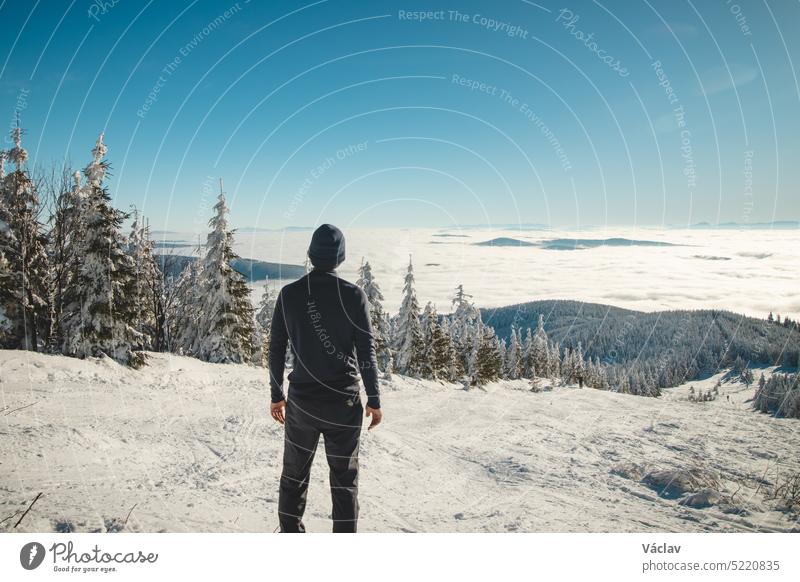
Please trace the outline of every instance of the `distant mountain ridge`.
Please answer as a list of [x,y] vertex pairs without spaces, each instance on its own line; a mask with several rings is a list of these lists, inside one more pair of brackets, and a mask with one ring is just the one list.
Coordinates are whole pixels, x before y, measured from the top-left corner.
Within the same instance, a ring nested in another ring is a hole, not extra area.
[[727,222],[714,224],[707,222],[701,222],[686,226],[671,226],[670,228],[708,229],[796,229],[800,228],[800,221],[785,220],[787,221],[777,221],[765,222],[749,223]]
[[[245,277],[248,282],[262,281],[268,279],[297,279],[305,275],[306,271],[304,266],[268,262],[245,258],[240,258],[233,261],[230,266]],[[199,259],[193,256],[163,254],[159,254],[154,256],[166,277],[178,277],[185,267]]]
[[507,246],[526,247],[539,246],[537,244],[527,241],[505,237],[500,237],[482,242],[471,243],[477,246],[490,246],[494,247]]
[[532,242],[506,237],[499,237],[490,240],[472,243],[476,246],[509,247],[537,247],[549,250],[578,250],[602,247],[646,246],[653,247],[660,247],[683,246],[672,243],[659,241],[639,240],[622,238],[590,239],[566,238],[552,239],[539,242]]

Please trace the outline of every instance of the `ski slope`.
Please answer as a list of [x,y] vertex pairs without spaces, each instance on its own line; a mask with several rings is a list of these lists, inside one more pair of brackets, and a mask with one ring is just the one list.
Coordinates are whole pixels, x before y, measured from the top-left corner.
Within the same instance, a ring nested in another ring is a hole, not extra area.
[[[688,403],[688,384],[655,399],[564,386],[533,394],[524,381],[504,381],[468,393],[455,386],[397,377],[383,386],[384,424],[362,437],[360,531],[386,532],[671,531],[798,531],[800,524],[765,495],[777,473],[800,470],[800,423],[753,412],[747,402],[754,390],[737,383],[725,383],[716,402]],[[151,354],[148,367],[136,372],[106,359],[81,360],[17,351],[0,352],[0,531],[271,532],[277,527],[277,495],[283,432],[269,417],[266,370],[242,365],[216,365],[167,354]],[[663,496],[641,479],[653,470],[679,471],[697,468],[719,478],[718,496],[709,508],[681,506],[691,489]],[[306,523],[311,532],[329,531],[330,501],[322,443],[313,468]],[[43,494],[16,530],[12,526],[39,491]],[[690,384],[705,389],[715,384],[716,377]]]

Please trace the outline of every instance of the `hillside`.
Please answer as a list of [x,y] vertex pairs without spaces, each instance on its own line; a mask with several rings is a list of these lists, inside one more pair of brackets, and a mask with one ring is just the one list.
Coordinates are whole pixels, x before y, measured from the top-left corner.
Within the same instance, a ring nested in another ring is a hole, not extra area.
[[[777,468],[783,474],[800,471],[798,422],[754,412],[747,401],[754,391],[737,383],[723,383],[720,397],[714,402],[688,403],[689,385],[670,390],[661,398],[642,398],[573,387],[558,387],[549,392],[532,393],[522,381],[495,383],[482,390],[465,392],[453,386],[398,377],[383,387],[384,425],[362,437],[361,531],[686,531],[797,531],[797,520],[764,495],[773,486]],[[0,431],[0,529],[7,532],[38,492],[44,493],[16,531],[273,531],[277,525],[276,505],[283,432],[268,416],[266,371],[243,365],[215,365],[167,354],[151,354],[148,366],[137,372],[107,360],[79,360],[19,351],[0,351],[0,382],[4,421]],[[311,531],[328,531],[330,502],[324,456],[320,446],[313,470],[307,523]],[[717,479],[709,507],[694,508],[680,504]],[[720,376],[692,384],[698,389],[709,389]]]
[[650,366],[658,369],[663,381],[661,385],[671,386],[730,367],[738,356],[752,365],[797,365],[800,340],[797,330],[727,311],[707,310],[680,310],[649,312],[634,311],[606,305],[566,300],[546,300],[481,310],[483,320],[493,326],[500,337],[508,338],[512,325],[524,330],[528,327],[536,329],[539,314],[543,315],[545,328],[549,337],[565,346],[576,346],[580,341],[587,356],[598,358],[607,365]]

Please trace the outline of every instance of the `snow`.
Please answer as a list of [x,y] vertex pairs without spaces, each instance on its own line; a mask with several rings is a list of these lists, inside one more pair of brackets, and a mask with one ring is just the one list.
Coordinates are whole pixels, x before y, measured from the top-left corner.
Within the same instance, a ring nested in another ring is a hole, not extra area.
[[[662,398],[645,398],[568,386],[532,394],[524,380],[497,382],[467,393],[451,385],[396,376],[383,389],[384,424],[362,436],[360,531],[450,531],[467,532],[544,531],[796,531],[799,524],[764,496],[766,485],[756,492],[758,478],[773,479],[777,463],[782,473],[800,470],[798,421],[753,412],[748,401],[755,388],[723,381],[717,401],[689,403],[689,385],[703,391],[712,388],[721,375],[666,391]],[[0,520],[26,508],[39,491],[44,493],[16,531],[273,531],[277,525],[277,495],[283,432],[268,414],[269,393],[266,369],[243,365],[209,364],[190,358],[152,352],[144,369],[134,371],[106,358],[85,360],[8,350],[0,352],[0,463]],[[329,531],[330,498],[322,446],[313,466],[306,523],[311,531]],[[657,483],[677,484],[679,491],[660,496]],[[0,531],[10,531],[17,518],[0,522]],[[133,506],[128,525],[120,526]]]

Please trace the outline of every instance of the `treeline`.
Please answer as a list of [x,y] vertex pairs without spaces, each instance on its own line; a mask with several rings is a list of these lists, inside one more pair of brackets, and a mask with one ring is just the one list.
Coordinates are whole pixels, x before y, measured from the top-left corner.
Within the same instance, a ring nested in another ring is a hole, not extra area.
[[463,383],[465,387],[478,386],[497,379],[530,379],[534,388],[538,378],[548,378],[571,384],[646,396],[658,396],[660,392],[655,384],[636,370],[626,374],[604,367],[597,356],[589,357],[579,341],[575,346],[564,346],[548,337],[541,313],[535,327],[512,327],[508,341],[498,336],[494,328],[484,320],[481,310],[476,307],[461,285],[456,288],[451,304],[452,312],[441,316],[430,301],[422,310],[416,296],[413,264],[410,259],[403,286],[403,298],[398,315],[388,316],[382,306],[383,296],[367,261],[361,267],[357,284],[365,290],[371,307],[373,332],[376,339],[379,367],[388,374],[394,369],[409,376]]
[[639,376],[659,389],[674,386],[730,368],[778,365],[792,367],[797,366],[800,353],[797,329],[792,326],[718,310],[678,310],[647,313],[603,305],[563,300],[548,300],[483,310],[484,319],[492,323],[501,337],[509,338],[513,328],[525,327],[545,315],[545,331],[553,340],[569,349],[581,345],[587,359],[598,359],[609,377],[616,377],[612,384],[627,376]]
[[771,311],[767,318],[767,322],[771,324],[782,326],[786,328],[795,330],[796,331],[800,331],[800,323],[795,320],[790,319],[789,317],[784,317],[782,320],[780,314],[774,315]]

